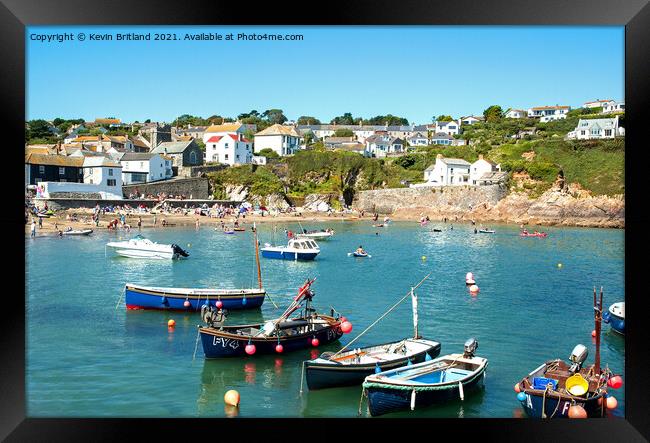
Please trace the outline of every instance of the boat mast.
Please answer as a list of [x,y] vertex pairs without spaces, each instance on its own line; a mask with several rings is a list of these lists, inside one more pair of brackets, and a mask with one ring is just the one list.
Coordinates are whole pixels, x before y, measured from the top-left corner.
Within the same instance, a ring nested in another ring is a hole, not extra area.
[[257,269],[258,279],[258,283],[259,289],[262,289],[263,287],[261,275],[260,261],[259,258],[259,247],[257,235],[256,224],[254,223],[253,229],[254,235],[255,249],[255,253]]
[[596,347],[594,369],[596,374],[600,374],[600,340],[601,330],[603,294],[603,289],[601,285],[600,294],[600,300],[597,304],[596,293],[596,288],[594,287],[593,297],[594,307],[594,312],[596,339]]
[[414,338],[416,339],[420,338],[418,332],[418,322],[417,301],[417,296],[414,291],[414,287],[411,287],[411,294],[413,309],[413,314],[414,334]]

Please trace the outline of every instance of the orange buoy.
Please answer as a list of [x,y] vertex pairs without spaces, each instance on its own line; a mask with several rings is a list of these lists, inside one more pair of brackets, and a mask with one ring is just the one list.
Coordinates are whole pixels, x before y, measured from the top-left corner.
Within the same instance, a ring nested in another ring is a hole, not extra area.
[[235,390],[230,390],[225,393],[224,397],[224,401],[227,405],[234,406],[238,406],[240,402],[240,394]]
[[348,321],[346,321],[341,324],[341,328],[342,332],[346,333],[346,334],[352,331],[352,324]]
[[170,319],[167,324],[168,324],[168,327],[172,327],[172,328],[174,327],[176,323],[175,320],[171,319]]
[[522,392],[521,391],[519,383],[518,383],[514,385],[514,391],[518,393]]
[[592,330],[591,335],[592,337],[596,337],[596,331],[594,330]]
[[479,287],[476,285],[471,285],[469,289],[469,290],[471,294],[478,294],[479,292]]
[[568,415],[571,418],[588,418],[587,413],[585,409],[582,406],[578,405],[574,405],[569,408]]
[[612,410],[616,408],[618,403],[616,398],[613,396],[608,396],[606,400],[606,405],[607,409]]

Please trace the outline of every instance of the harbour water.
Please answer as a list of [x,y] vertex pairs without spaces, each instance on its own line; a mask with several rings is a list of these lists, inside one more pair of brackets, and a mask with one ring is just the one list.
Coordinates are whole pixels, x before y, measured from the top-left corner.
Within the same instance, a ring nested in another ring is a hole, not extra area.
[[[176,243],[190,251],[190,259],[178,261],[138,260],[113,256],[103,248],[106,242],[130,238],[138,233],[95,232],[90,237],[40,237],[26,239],[26,356],[27,416],[34,417],[225,417],[231,412],[224,408],[223,394],[233,388],[241,393],[240,417],[358,417],[361,387],[331,389],[301,393],[301,361],[339,348],[372,323],[430,271],[432,276],[418,289],[420,335],[442,342],[441,354],[461,352],[464,341],[473,336],[479,341],[478,355],[489,359],[484,391],[460,401],[411,412],[389,414],[384,417],[520,417],[524,415],[512,386],[530,371],[549,359],[567,359],[575,344],[582,343],[589,349],[588,365],[594,361],[592,287],[604,287],[604,307],[624,299],[624,230],[549,227],[549,238],[519,238],[517,226],[494,225],[495,234],[473,234],[473,226],[435,222],[421,228],[417,223],[395,222],[384,228],[373,228],[370,223],[337,222],[308,224],[307,229],[331,227],[337,232],[331,240],[320,242],[321,253],[314,262],[296,262],[261,258],[264,285],[270,295],[260,310],[230,312],[228,323],[258,322],[279,316],[307,277],[316,277],[314,306],[328,314],[331,306],[351,320],[354,329],[337,343],[283,355],[256,356],[239,359],[205,360],[197,336],[198,314],[156,311],[126,311],[122,294],[125,283],[183,287],[250,287],[258,284],[251,230],[228,236],[210,227],[146,229],[142,234],[159,243]],[[357,342],[354,347],[391,341],[414,335],[409,298]],[[624,374],[624,339],[604,324],[600,360],[615,372]],[[481,292],[476,297],[470,296],[464,282],[465,273],[472,271]],[[272,241],[273,223],[258,226],[261,243]],[[614,415],[625,415],[624,389],[612,391],[619,403]],[[278,224],[276,238],[282,243],[285,229],[299,230],[297,225]],[[361,244],[372,258],[347,257]],[[168,331],[167,320],[174,319],[177,327]],[[360,416],[367,416],[364,403]]]

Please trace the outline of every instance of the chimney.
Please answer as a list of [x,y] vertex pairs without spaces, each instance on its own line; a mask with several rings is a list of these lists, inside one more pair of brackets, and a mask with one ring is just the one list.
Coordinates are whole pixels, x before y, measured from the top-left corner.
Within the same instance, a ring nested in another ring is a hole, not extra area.
[[481,154],[479,154],[478,158],[480,159],[478,160],[483,160],[483,155]]
[[437,153],[436,159],[442,159],[443,157],[443,155],[439,153],[438,155]]

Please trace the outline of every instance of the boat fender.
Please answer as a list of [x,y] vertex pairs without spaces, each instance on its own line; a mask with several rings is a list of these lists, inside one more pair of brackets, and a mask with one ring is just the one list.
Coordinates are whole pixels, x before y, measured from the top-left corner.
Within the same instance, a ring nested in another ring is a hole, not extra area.
[[462,382],[459,381],[459,393],[461,401],[465,400],[464,399],[464,392]]
[[412,391],[410,405],[410,409],[413,410],[415,409],[416,391],[414,388]]

